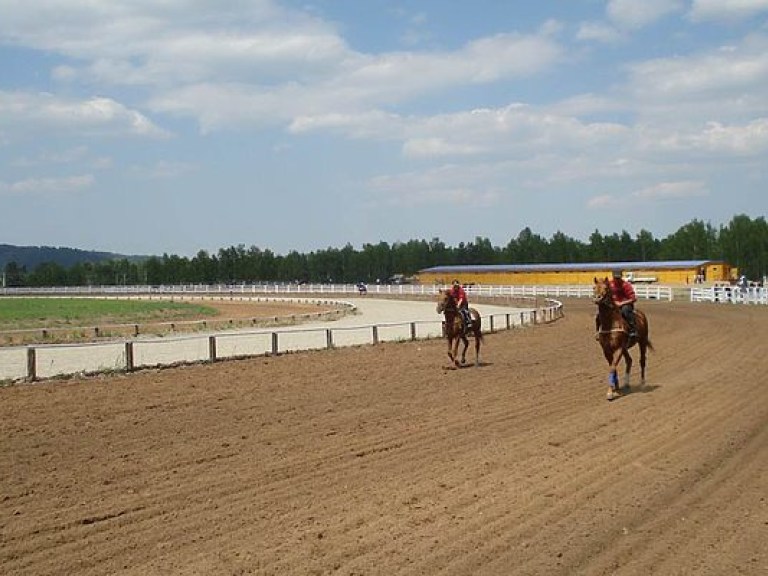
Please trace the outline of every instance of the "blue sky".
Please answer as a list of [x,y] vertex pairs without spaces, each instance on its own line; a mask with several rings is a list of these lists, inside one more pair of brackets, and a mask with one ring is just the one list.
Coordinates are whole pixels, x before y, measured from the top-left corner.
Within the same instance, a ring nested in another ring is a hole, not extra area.
[[556,0],[528,1],[376,0],[102,0],[0,0],[0,244],[61,246],[133,254],[194,254],[242,244],[281,253],[435,238],[453,246],[482,237],[502,247],[526,226],[547,238],[559,230],[584,242],[595,229],[604,234],[647,230],[661,239],[694,219],[725,225],[733,215],[765,216],[768,205],[768,0]]

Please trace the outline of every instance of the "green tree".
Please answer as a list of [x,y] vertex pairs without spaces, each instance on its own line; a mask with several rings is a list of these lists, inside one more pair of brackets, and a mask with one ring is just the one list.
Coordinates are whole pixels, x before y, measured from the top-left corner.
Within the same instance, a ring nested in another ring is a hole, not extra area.
[[720,228],[720,243],[725,260],[739,268],[740,272],[751,278],[761,278],[768,273],[768,226],[764,217],[760,217],[753,221],[746,215],[741,214],[733,217],[727,226]]
[[26,285],[26,281],[27,271],[25,266],[20,266],[16,261],[9,261],[4,268],[4,279],[6,287],[18,287]]
[[670,236],[665,239],[662,243],[659,255],[663,260],[693,260],[712,259],[716,253],[717,237],[717,232],[710,224],[694,219],[693,221],[683,226]]

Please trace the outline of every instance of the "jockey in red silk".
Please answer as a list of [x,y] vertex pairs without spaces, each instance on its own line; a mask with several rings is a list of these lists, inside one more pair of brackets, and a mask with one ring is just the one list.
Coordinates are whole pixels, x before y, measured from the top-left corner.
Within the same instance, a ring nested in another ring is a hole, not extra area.
[[612,274],[613,278],[609,282],[613,302],[620,310],[623,318],[626,320],[629,327],[629,338],[636,338],[637,334],[635,321],[634,304],[637,299],[634,289],[631,283],[623,279],[622,274],[622,270],[614,270]]
[[471,325],[471,317],[469,312],[467,296],[465,291],[458,280],[453,280],[451,292],[456,302],[457,307],[464,322],[465,328],[469,328]]

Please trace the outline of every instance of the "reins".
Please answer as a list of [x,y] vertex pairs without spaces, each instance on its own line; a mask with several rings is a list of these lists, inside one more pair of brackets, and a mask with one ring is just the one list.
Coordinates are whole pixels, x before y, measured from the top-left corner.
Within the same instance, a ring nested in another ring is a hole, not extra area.
[[[616,312],[618,309],[613,300],[610,292],[607,292],[594,300],[598,306],[598,316],[600,319],[601,326],[605,324],[603,317],[604,314],[609,314],[607,320],[610,320],[610,325],[615,326],[616,324],[615,320]],[[627,333],[626,329],[621,326],[621,321],[619,316],[620,326],[607,329],[601,327],[598,331],[598,334],[623,333]]]

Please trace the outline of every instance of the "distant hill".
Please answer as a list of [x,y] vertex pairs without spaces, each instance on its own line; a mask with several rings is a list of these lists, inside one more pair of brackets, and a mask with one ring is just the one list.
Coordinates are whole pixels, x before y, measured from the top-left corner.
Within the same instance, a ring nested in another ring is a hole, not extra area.
[[0,244],[0,270],[4,269],[7,263],[14,262],[30,271],[34,270],[40,264],[53,262],[65,268],[69,268],[75,264],[89,262],[94,263],[107,260],[126,259],[133,261],[145,258],[141,256],[126,256],[109,252],[91,251],[62,247],[36,246],[19,246],[4,244]]

